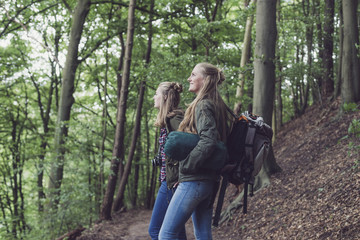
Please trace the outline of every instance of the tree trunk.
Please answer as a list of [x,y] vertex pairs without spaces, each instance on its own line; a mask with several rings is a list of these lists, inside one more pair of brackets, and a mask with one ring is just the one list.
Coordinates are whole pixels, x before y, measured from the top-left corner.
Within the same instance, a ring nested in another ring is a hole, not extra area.
[[[273,107],[275,88],[275,52],[277,32],[276,27],[276,6],[277,0],[257,0],[256,19],[256,41],[254,63],[255,74],[254,78],[253,101],[253,113],[263,116],[265,122],[271,126],[272,122]],[[265,162],[260,172],[255,179],[254,192],[269,184],[269,173],[265,170],[269,170],[264,167],[272,164],[277,165],[274,157],[270,162],[269,158]],[[241,191],[237,197],[227,208],[221,215],[220,223],[221,223],[230,218],[234,210],[238,209],[242,204],[242,199],[245,191]]]
[[[243,111],[241,109],[242,104],[241,102],[242,98],[244,95],[244,87],[246,79],[246,72],[247,70],[245,65],[249,63],[251,51],[251,31],[252,29],[254,16],[253,15],[249,15],[246,22],[244,39],[243,42],[242,52],[241,56],[240,67],[241,71],[239,75],[239,84],[237,87],[236,94],[236,98],[239,102],[235,104],[234,111],[237,115],[238,114]],[[245,1],[244,6],[245,4],[245,8],[249,7],[249,1]],[[256,0],[252,0],[250,4],[256,4]]]
[[116,75],[117,77],[117,86],[118,92],[117,99],[120,99],[121,89],[122,76],[121,73],[123,66],[123,61],[125,53],[125,45],[123,37],[123,32],[119,33],[119,39],[121,46],[121,52],[119,57],[119,61],[118,63]]
[[[312,55],[313,47],[313,35],[314,29],[313,22],[309,21],[306,21],[306,42],[307,62],[307,66],[306,70],[307,82],[303,81],[304,91],[301,98],[302,102],[300,112],[301,116],[305,111],[308,105],[308,102],[310,86],[311,84],[313,87],[313,91],[317,92],[314,95],[318,93],[318,86],[314,80],[312,72],[312,65],[313,59]],[[304,11],[304,16],[306,13],[307,19],[313,18],[314,14],[314,8],[310,9],[310,4],[309,0],[306,0],[308,7],[305,14],[305,12]],[[321,97],[319,95],[318,99],[321,101]]]
[[140,157],[142,148],[140,138],[141,140],[141,132],[139,129],[139,135],[136,146],[135,164],[134,169],[134,183],[132,191],[134,192],[132,202],[132,206],[135,207],[137,206],[138,196],[139,181],[140,173]]
[[253,112],[263,117],[265,122],[271,126],[272,118],[273,105],[275,82],[275,66],[274,62],[275,58],[275,48],[277,31],[276,28],[276,0],[258,0],[256,14],[256,42],[254,62],[255,76],[254,74],[253,107]]
[[[282,83],[282,71],[281,56],[281,52],[279,47],[277,43],[276,47],[277,51],[276,52],[276,64],[277,72],[279,73],[277,77],[276,76],[275,91],[275,118],[275,122],[274,137],[276,137],[276,134],[279,130],[283,124],[282,120],[283,116],[282,115],[283,110],[282,95],[281,97],[282,91],[282,87],[281,89]],[[281,1],[277,0],[277,23],[281,23]],[[277,38],[278,40],[278,35]]]
[[342,6],[340,3],[339,10],[339,17],[340,21],[339,28],[339,51],[338,58],[337,77],[336,86],[335,84],[334,99],[335,99],[341,95],[342,76],[342,67],[343,49],[343,40],[344,36],[343,31],[343,15]]
[[321,18],[322,17],[322,13],[320,12],[321,6],[321,1],[323,0],[314,0],[313,2],[314,10],[315,8],[314,17],[316,22],[317,36],[317,42],[318,48],[317,46],[318,55],[318,59],[321,59],[322,63],[321,61],[320,70],[318,74],[317,71],[316,71],[312,73],[313,75],[316,88],[313,87],[313,91],[316,90],[318,94],[311,94],[316,97],[314,99],[314,104],[322,99],[317,99],[320,97],[321,93],[321,89],[320,89],[324,81],[323,82],[324,72],[324,52],[323,41],[324,43],[323,36],[323,31],[322,22],[323,22]]
[[[47,101],[45,110],[43,104],[41,97],[41,92],[39,86],[36,82],[32,74],[31,75],[31,79],[37,91],[38,105],[42,121],[43,133],[40,137],[41,139],[39,161],[36,165],[37,171],[38,210],[40,212],[44,211],[43,201],[46,197],[44,191],[43,181],[44,179],[44,162],[46,153],[46,149],[49,143],[48,143],[49,125],[51,108],[54,91],[57,80],[56,68],[56,64],[57,60],[50,59],[51,70],[50,85],[49,90],[47,96]],[[55,28],[54,47],[55,51],[54,55],[55,59],[58,59],[59,43],[61,36],[60,28]],[[46,42],[46,37],[44,37],[44,38]],[[47,45],[47,42],[44,43]]]
[[[149,176],[150,180],[149,181],[150,185],[149,186],[149,190],[147,196],[147,207],[148,209],[152,209],[155,199],[155,192],[157,181],[156,182],[157,178],[158,171],[156,171],[160,168],[156,167],[152,167],[152,170],[150,175]],[[154,155],[157,153],[157,141],[159,136],[158,135],[158,131],[155,135],[155,140],[153,156]],[[150,165],[149,168],[151,168]],[[150,162],[149,164],[151,164]]]
[[127,161],[125,167],[123,176],[121,178],[116,198],[113,207],[113,211],[117,211],[122,207],[126,183],[127,183],[129,174],[130,174],[131,166],[134,155],[134,154],[136,147],[137,139],[139,135],[140,131],[141,117],[141,111],[143,103],[145,88],[145,82],[142,82],[140,87],[140,91],[137,109],[135,126],[134,128],[132,140],[129,152]]
[[357,23],[357,0],[342,0],[343,13],[344,27],[343,51],[342,74],[342,84],[341,91],[342,99],[343,103],[355,102],[360,99],[360,72],[359,59],[357,55],[358,51],[357,51],[356,47],[359,43],[359,33]]
[[58,111],[57,123],[55,135],[55,158],[51,167],[51,170],[48,188],[50,193],[49,206],[50,208],[55,207],[59,200],[61,184],[63,177],[64,157],[66,150],[64,145],[66,136],[68,135],[68,131],[71,109],[74,100],[73,96],[74,90],[74,81],[78,63],[78,49],[84,25],[87,16],[90,10],[91,0],[79,0],[76,8],[74,14],[70,36],[70,40],[65,65],[63,72],[63,79],[60,99],[60,103]]
[[54,62],[51,62],[51,80],[49,90],[47,97],[48,100],[45,109],[41,97],[41,91],[39,85],[35,80],[34,76],[30,72],[30,78],[36,90],[37,94],[37,101],[39,109],[42,122],[43,133],[40,136],[41,142],[40,146],[39,161],[40,162],[36,163],[37,173],[38,205],[38,211],[41,212],[43,211],[43,203],[42,203],[45,198],[43,183],[44,169],[44,161],[46,153],[46,149],[48,145],[48,140],[50,115],[51,105],[53,96],[56,72],[55,71],[55,66]]
[[[113,203],[113,198],[115,190],[118,175],[119,166],[119,162],[123,160],[124,144],[123,142],[125,133],[125,129],[127,101],[130,72],[131,60],[133,43],[134,25],[134,12],[135,8],[136,0],[131,0],[129,4],[127,37],[125,53],[125,59],[123,72],[121,84],[121,92],[120,97],[118,102],[117,119],[115,137],[113,151],[113,158],[111,162],[111,173],[108,178],[108,183],[107,187],[101,208],[101,214],[100,219],[107,220],[111,219],[111,211]],[[114,209],[116,209],[120,206],[119,201],[121,196],[117,196],[118,200],[115,202]],[[125,189],[124,181],[121,181],[124,186],[120,187]],[[125,175],[125,169],[123,177]]]
[[328,97],[332,95],[334,91],[334,82],[333,77],[334,79],[333,68],[333,57],[332,59],[333,51],[333,45],[334,23],[334,0],[325,0],[324,31],[324,44],[323,59],[324,71],[322,87],[322,92],[323,97]]
[[[117,95],[117,99],[119,103],[121,95],[122,80],[122,76],[121,71],[123,67],[123,63],[126,49],[123,37],[123,33],[119,33],[119,38],[121,46],[121,51],[117,68],[117,74],[116,72],[117,78],[117,91],[118,89]],[[118,171],[118,175],[121,176],[122,176],[124,168],[124,165],[122,161],[120,161],[119,164]],[[125,153],[121,152],[119,153],[122,154],[118,157],[121,159],[123,159],[124,155],[123,154]]]
[[[276,25],[276,0],[258,0],[256,14],[256,40],[254,68],[255,68],[254,87],[253,112],[263,117],[265,122],[271,126],[272,122],[273,107],[275,90],[275,66],[274,62],[275,58],[275,51],[277,34]],[[270,167],[266,169],[280,169],[276,162],[275,157],[268,157],[264,164],[265,165],[269,165]],[[268,181],[268,177],[269,173],[265,171],[265,173],[257,176],[256,182],[264,183]],[[259,189],[264,185],[260,184],[255,189]]]
[[20,110],[20,107],[18,107],[16,115],[11,114],[11,122],[12,126],[11,135],[11,142],[10,146],[11,156],[12,162],[11,160],[12,172],[10,178],[10,185],[12,193],[12,198],[8,198],[8,209],[10,209],[12,219],[12,235],[16,240],[18,233],[21,233],[26,225],[24,217],[22,186],[23,163],[24,163],[21,159],[20,148],[21,142],[20,138],[22,134],[26,117],[20,121],[20,113],[23,109]]
[[[100,153],[100,168],[99,179],[96,185],[98,185],[97,190],[98,191],[95,196],[96,207],[98,211],[99,209],[100,211],[100,203],[101,199],[103,199],[105,193],[104,190],[105,181],[104,170],[105,159],[104,157],[105,147],[105,143],[107,136],[107,86],[108,82],[109,60],[109,43],[110,42],[106,41],[105,60],[105,74],[104,78],[103,97],[103,107],[101,124],[102,126],[102,140],[101,140],[99,149]],[[112,17],[113,5],[111,5],[111,9],[109,13],[108,20],[109,24],[110,22]],[[108,28],[107,31],[107,37],[109,37],[110,33],[110,28]]]

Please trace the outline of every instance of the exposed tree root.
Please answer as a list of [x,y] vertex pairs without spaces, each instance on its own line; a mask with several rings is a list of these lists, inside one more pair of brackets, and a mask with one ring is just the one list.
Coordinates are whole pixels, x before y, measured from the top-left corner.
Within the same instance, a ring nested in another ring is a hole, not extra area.
[[[244,190],[242,190],[238,195],[229,205],[226,210],[221,213],[220,218],[219,224],[221,224],[232,219],[232,216],[236,210],[243,206],[243,202]],[[256,176],[253,190],[254,194],[269,185],[270,185],[270,181],[269,176],[264,169],[263,167],[257,176]],[[248,194],[249,196],[249,191]]]

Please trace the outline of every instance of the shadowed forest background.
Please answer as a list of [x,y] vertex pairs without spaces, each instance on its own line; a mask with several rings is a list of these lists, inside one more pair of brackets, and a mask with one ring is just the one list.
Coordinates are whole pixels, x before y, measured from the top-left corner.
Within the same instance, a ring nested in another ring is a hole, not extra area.
[[[151,160],[157,151],[158,129],[153,125],[157,111],[153,107],[153,96],[159,83],[165,81],[176,81],[183,84],[182,105],[184,109],[194,96],[187,91],[188,85],[186,80],[197,63],[207,61],[222,68],[227,78],[220,91],[227,104],[239,112],[251,109],[273,127],[275,134],[274,141],[284,124],[295,118],[299,118],[313,105],[321,106],[339,104],[335,110],[337,119],[343,119],[346,112],[358,112],[360,94],[359,35],[360,14],[358,0],[241,0],[173,0],[132,0],[128,1],[114,0],[20,0],[0,1],[0,239],[53,239],[80,226],[90,227],[98,220],[110,220],[113,214],[126,209],[152,209],[158,184],[158,169],[151,166]],[[262,173],[258,178],[258,188],[270,184],[269,177],[279,171],[275,156],[265,163]],[[357,113],[348,123],[349,135],[359,138],[360,119]],[[358,145],[351,142],[353,149],[359,149]]]

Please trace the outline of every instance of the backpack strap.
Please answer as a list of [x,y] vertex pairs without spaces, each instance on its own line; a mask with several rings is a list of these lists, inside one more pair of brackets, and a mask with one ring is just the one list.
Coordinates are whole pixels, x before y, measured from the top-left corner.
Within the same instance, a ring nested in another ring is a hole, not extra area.
[[253,124],[249,123],[245,141],[245,151],[246,159],[244,165],[245,163],[246,168],[244,174],[244,186],[243,207],[243,213],[246,214],[247,212],[247,205],[248,187],[249,183],[252,186],[253,182],[251,178],[251,173],[253,169],[249,169],[252,165],[254,158],[253,153],[254,137],[255,139],[256,128]]
[[246,156],[249,161],[249,162],[253,162],[253,147],[256,130],[256,127],[251,124],[249,124],[245,141],[245,150]]
[[173,130],[170,123],[170,118],[167,117],[165,121],[166,121],[166,125],[167,133],[170,133],[172,130],[173,132]]
[[217,227],[219,222],[222,208],[224,200],[226,190],[228,183],[228,178],[226,174],[223,177],[219,194],[216,208],[215,213],[213,220],[213,226]]
[[229,107],[226,105],[225,105],[228,112],[236,119],[240,118],[234,113],[232,109],[229,108],[231,107]]

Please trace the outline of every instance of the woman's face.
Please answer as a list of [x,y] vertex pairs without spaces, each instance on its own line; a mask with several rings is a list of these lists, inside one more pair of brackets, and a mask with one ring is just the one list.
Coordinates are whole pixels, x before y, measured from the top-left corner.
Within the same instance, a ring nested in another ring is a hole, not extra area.
[[159,109],[160,108],[160,104],[162,100],[163,96],[162,92],[160,88],[161,87],[158,87],[155,94],[153,98],[154,100],[154,107]]
[[202,73],[202,69],[200,66],[196,65],[193,70],[189,78],[188,79],[189,84],[190,82],[189,91],[197,94],[198,94],[202,87],[204,83],[204,78]]

